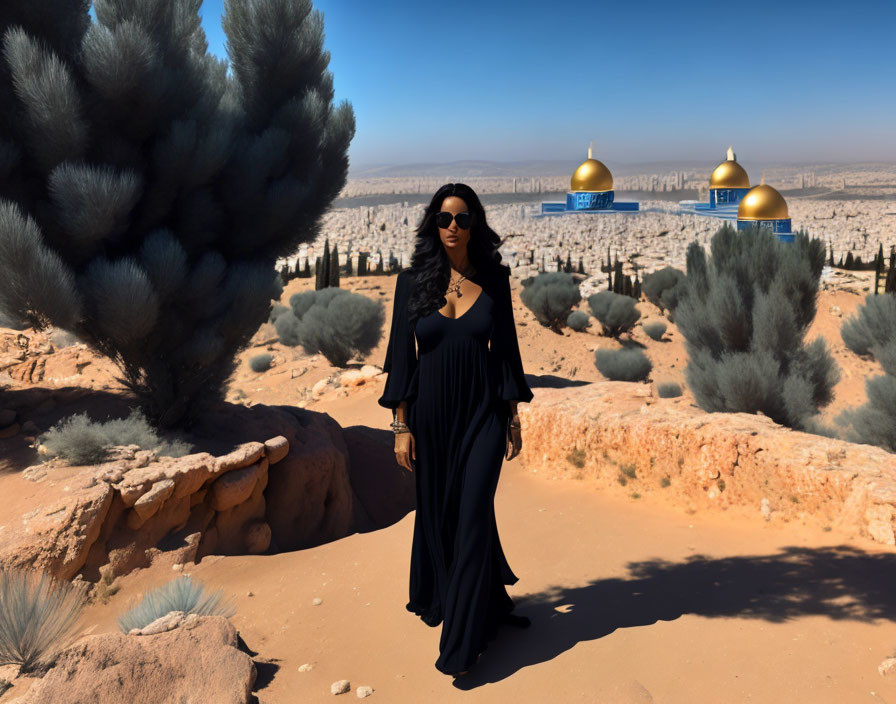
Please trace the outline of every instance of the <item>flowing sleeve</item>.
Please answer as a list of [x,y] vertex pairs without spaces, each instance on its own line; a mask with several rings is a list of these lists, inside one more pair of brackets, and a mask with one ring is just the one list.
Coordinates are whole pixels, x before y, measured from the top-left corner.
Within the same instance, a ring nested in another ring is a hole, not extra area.
[[498,362],[499,397],[505,400],[516,400],[520,402],[531,402],[533,394],[525,378],[514,319],[509,275],[500,274],[495,287],[496,308],[491,341],[491,348]]
[[402,272],[397,276],[390,335],[383,370],[388,374],[383,394],[378,400],[378,404],[386,408],[396,409],[404,400],[410,401],[417,396],[417,357],[414,334],[409,324],[408,311],[410,292],[410,273]]

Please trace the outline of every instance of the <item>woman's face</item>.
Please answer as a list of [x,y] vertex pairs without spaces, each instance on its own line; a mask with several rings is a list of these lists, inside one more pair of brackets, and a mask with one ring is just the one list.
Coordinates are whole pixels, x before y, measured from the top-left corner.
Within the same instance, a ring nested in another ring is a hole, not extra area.
[[[471,232],[470,227],[463,229],[458,226],[456,219],[452,219],[451,223],[445,228],[439,227],[439,233],[442,244],[449,251],[464,251],[469,241]],[[456,216],[459,213],[469,213],[467,205],[463,199],[455,196],[449,196],[444,199],[440,211],[443,212],[449,212]]]

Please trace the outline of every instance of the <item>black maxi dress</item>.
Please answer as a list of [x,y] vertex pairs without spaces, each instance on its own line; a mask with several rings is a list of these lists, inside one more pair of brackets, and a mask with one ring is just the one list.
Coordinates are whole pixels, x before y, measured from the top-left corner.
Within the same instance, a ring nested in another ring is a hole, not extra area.
[[527,402],[534,398],[524,376],[513,315],[509,273],[480,271],[468,278],[482,288],[472,306],[457,319],[449,319],[437,310],[416,321],[413,331],[409,323],[408,305],[415,279],[410,269],[397,275],[391,330],[384,367],[388,375],[383,395],[377,401],[382,407],[393,408],[407,400],[406,422],[415,439],[416,511],[411,555],[408,609],[433,628],[443,622],[436,668],[447,674],[469,669],[496,634],[502,617],[515,607],[504,586],[519,581],[507,562],[499,540],[494,509],[494,497],[506,447],[511,400]]

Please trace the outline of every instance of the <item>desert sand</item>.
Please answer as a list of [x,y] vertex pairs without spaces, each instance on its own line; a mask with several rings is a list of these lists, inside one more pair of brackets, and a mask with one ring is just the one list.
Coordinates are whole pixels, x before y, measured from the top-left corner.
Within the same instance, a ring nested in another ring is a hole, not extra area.
[[[520,580],[508,589],[521,614],[533,619],[529,630],[504,627],[469,675],[454,680],[435,670],[440,629],[428,627],[406,609],[413,511],[388,528],[349,536],[315,548],[274,555],[211,557],[182,568],[213,591],[221,588],[237,609],[231,620],[254,658],[259,673],[253,693],[265,704],[331,701],[330,683],[347,678],[352,688],[370,685],[372,701],[395,703],[428,701],[715,702],[896,702],[896,680],[880,676],[877,666],[896,652],[893,548],[800,523],[768,524],[740,512],[704,515],[658,499],[637,500],[621,492],[599,491],[591,480],[555,481],[517,459],[504,464],[496,498],[497,521],[507,559]],[[245,354],[228,397],[233,402],[298,405],[331,415],[341,426],[364,425],[387,430],[392,414],[377,405],[383,381],[310,393],[316,382],[341,373],[322,358],[278,344],[271,326],[264,325]],[[556,377],[600,383],[591,350],[619,344],[595,331],[558,335],[540,327],[519,300],[518,284],[514,284],[514,303],[523,360],[535,396]],[[838,327],[863,302],[870,272],[860,272],[818,295],[818,314],[806,340],[824,335],[841,367],[842,377],[825,418],[865,401],[864,377],[881,372],[877,363],[860,359],[844,347]],[[84,633],[113,632],[118,617],[141,594],[181,574],[161,561],[120,579],[120,590],[106,602],[88,605],[79,628]],[[664,341],[656,343],[637,327],[631,339],[642,345],[654,364],[651,382],[677,381],[684,387],[686,357],[682,338],[670,323]],[[345,279],[342,286],[383,301],[388,320],[380,346],[355,364],[383,364],[395,277]],[[96,357],[79,374],[83,386],[115,392],[111,363]],[[18,515],[21,499],[3,490],[13,465],[0,463],[0,524]],[[274,368],[260,375],[250,371],[247,360],[265,350],[274,355]],[[313,280],[291,280],[282,297],[313,287]],[[642,321],[661,320],[658,309],[641,301]],[[22,681],[0,698],[1,704],[20,696],[29,684]],[[19,435],[16,453],[27,452]]]

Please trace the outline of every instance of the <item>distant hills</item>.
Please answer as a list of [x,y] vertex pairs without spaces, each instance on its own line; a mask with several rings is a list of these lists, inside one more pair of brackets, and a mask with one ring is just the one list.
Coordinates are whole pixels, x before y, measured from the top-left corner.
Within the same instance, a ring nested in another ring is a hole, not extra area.
[[[505,162],[468,160],[445,163],[378,164],[366,165],[349,169],[348,179],[399,178],[488,178],[569,176],[574,169],[584,158],[574,164],[575,160],[553,160]],[[722,152],[716,162],[703,160],[624,163],[601,159],[613,173],[620,176],[650,173],[662,173],[675,170],[692,171],[710,170],[725,158]],[[749,173],[758,175],[763,169],[812,169],[825,172],[862,169],[874,170],[886,166],[895,166],[889,162],[865,163],[799,163],[739,161]]]

